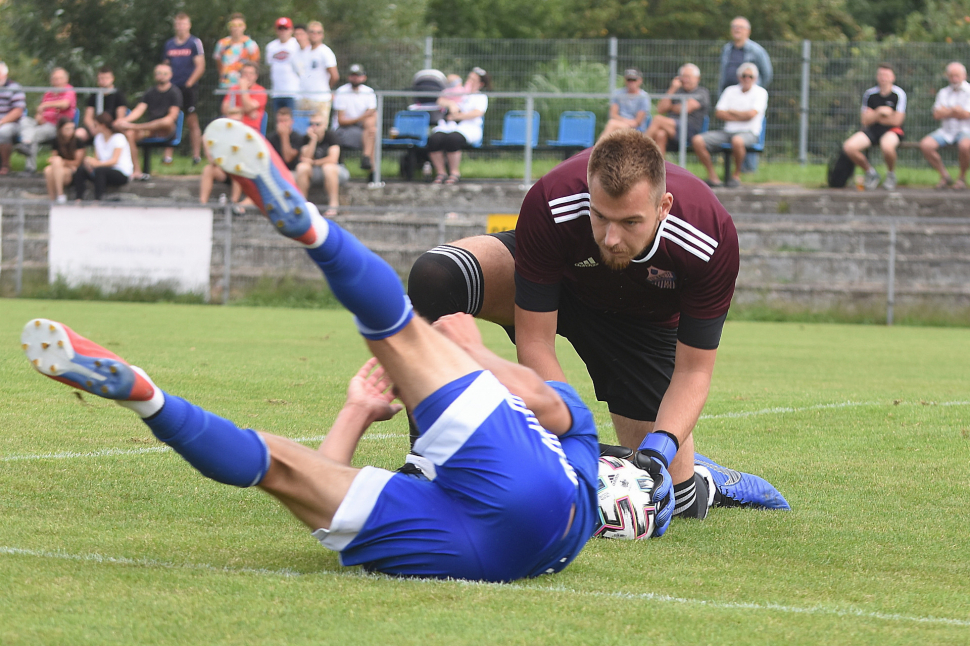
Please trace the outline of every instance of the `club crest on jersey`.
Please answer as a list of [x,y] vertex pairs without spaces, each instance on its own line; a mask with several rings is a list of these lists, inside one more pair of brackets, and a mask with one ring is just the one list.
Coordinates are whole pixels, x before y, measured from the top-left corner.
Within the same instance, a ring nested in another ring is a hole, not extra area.
[[597,267],[598,263],[591,257],[590,257],[585,260],[575,263],[574,266],[580,268],[590,268]]
[[647,269],[648,273],[647,280],[656,287],[663,289],[674,289],[676,286],[676,275],[674,272],[667,270],[662,270],[652,266]]

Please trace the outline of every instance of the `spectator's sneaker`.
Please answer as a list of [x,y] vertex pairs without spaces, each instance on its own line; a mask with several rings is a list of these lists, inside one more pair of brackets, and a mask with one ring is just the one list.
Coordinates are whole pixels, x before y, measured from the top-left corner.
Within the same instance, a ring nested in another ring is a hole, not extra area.
[[743,507],[786,510],[790,510],[790,506],[777,489],[761,477],[720,466],[702,455],[695,453],[695,471],[707,480],[709,488],[714,492],[713,507]]
[[221,118],[210,123],[205,130],[204,136],[211,155],[217,165],[238,182],[246,194],[276,227],[280,233],[309,247],[319,246],[326,238],[327,224],[314,205],[306,201],[295,185],[293,177],[277,153],[259,132],[238,121]]
[[878,172],[875,168],[871,167],[866,171],[864,179],[864,186],[866,190],[874,190],[880,185],[881,178]]
[[891,191],[895,190],[897,186],[897,182],[896,175],[894,171],[888,171],[882,185],[885,190]]
[[113,400],[147,417],[160,409],[163,401],[163,394],[143,371],[130,365],[114,353],[79,335],[64,324],[41,318],[29,321],[24,327],[21,337],[22,348],[33,366],[37,371],[58,381],[100,397]]

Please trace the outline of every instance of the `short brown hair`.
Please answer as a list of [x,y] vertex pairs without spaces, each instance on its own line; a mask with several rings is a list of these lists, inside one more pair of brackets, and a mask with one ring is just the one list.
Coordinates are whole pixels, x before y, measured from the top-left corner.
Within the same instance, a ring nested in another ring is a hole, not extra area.
[[181,11],[174,16],[173,21],[176,20],[190,20],[190,18],[188,14],[183,11]]
[[594,147],[588,163],[588,178],[590,182],[595,175],[599,180],[600,184],[610,197],[617,198],[624,195],[639,182],[645,180],[651,184],[654,197],[658,203],[665,191],[666,177],[664,156],[653,139],[636,130],[630,129],[622,129],[614,132],[599,141]]
[[239,20],[244,23],[246,22],[245,15],[240,12],[233,12],[229,17],[227,22],[231,22],[235,20]]
[[891,64],[888,62],[881,62],[877,65],[877,69],[886,69],[890,71],[895,75],[895,71]]
[[292,118],[292,110],[286,106],[282,106],[276,110],[276,117],[285,116]]

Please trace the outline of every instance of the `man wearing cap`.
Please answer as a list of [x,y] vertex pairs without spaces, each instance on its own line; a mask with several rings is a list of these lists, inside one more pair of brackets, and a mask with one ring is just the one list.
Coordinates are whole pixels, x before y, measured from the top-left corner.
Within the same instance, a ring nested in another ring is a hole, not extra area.
[[276,29],[278,37],[266,46],[266,62],[270,69],[271,85],[273,92],[272,104],[275,111],[284,106],[295,109],[295,97],[300,89],[300,80],[302,73],[302,60],[301,52],[298,42],[293,37],[293,22],[287,17],[281,17],[276,22]]
[[362,149],[361,168],[369,171],[372,167],[374,146],[376,135],[376,95],[373,89],[364,84],[367,79],[365,70],[358,64],[354,64],[349,67],[348,82],[336,90],[334,94],[333,107],[335,114],[332,127],[336,138],[341,148]]
[[304,110],[310,110],[321,116],[324,123],[329,123],[332,97],[331,90],[337,86],[339,79],[336,57],[331,49],[323,43],[324,35],[323,25],[318,21],[312,21],[307,24],[307,32],[310,44],[308,50],[303,51],[303,74],[301,78],[301,89],[302,93],[300,108]]
[[641,88],[643,80],[639,70],[630,68],[624,72],[625,88],[616,89],[611,97],[609,113],[610,117],[603,131],[601,138],[605,137],[615,131],[627,128],[631,128],[642,132],[646,130],[648,117],[651,111],[651,102],[649,94]]

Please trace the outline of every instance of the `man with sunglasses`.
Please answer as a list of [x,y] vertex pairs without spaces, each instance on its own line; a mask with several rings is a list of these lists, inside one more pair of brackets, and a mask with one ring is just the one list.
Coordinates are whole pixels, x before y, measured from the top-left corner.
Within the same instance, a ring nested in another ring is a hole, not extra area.
[[323,43],[324,35],[323,25],[318,21],[312,21],[307,24],[307,32],[310,47],[302,52],[303,62],[303,74],[301,80],[301,95],[300,109],[311,111],[322,116],[324,123],[329,123],[332,99],[332,90],[337,87],[340,78],[336,58],[332,50]]
[[219,87],[225,89],[238,84],[243,62],[249,60],[258,63],[260,59],[260,50],[256,42],[245,33],[246,29],[245,17],[242,13],[236,12],[229,17],[228,26],[230,35],[219,40],[212,57],[216,62],[220,78]]
[[737,69],[739,84],[725,87],[715,107],[715,116],[725,122],[724,129],[695,135],[691,142],[698,159],[704,166],[708,175],[707,184],[712,187],[722,186],[713,164],[711,152],[721,149],[722,144],[731,143],[734,164],[732,177],[727,179],[726,186],[730,188],[740,187],[741,168],[746,155],[746,149],[757,142],[760,136],[768,100],[768,92],[762,87],[757,85],[758,67],[752,63],[744,63]]
[[272,104],[274,112],[283,106],[292,109],[296,107],[295,95],[300,90],[300,81],[302,74],[302,53],[297,40],[293,37],[294,25],[289,17],[281,17],[276,22],[276,30],[278,38],[270,42],[266,47],[266,62],[269,67],[273,93]]
[[311,185],[323,185],[328,194],[328,208],[323,215],[330,217],[336,215],[339,204],[339,186],[347,182],[350,177],[349,171],[340,161],[340,147],[332,130],[328,129],[326,119],[318,113],[312,117],[300,154],[300,161],[296,167],[296,180],[297,186],[303,195],[308,196]]

